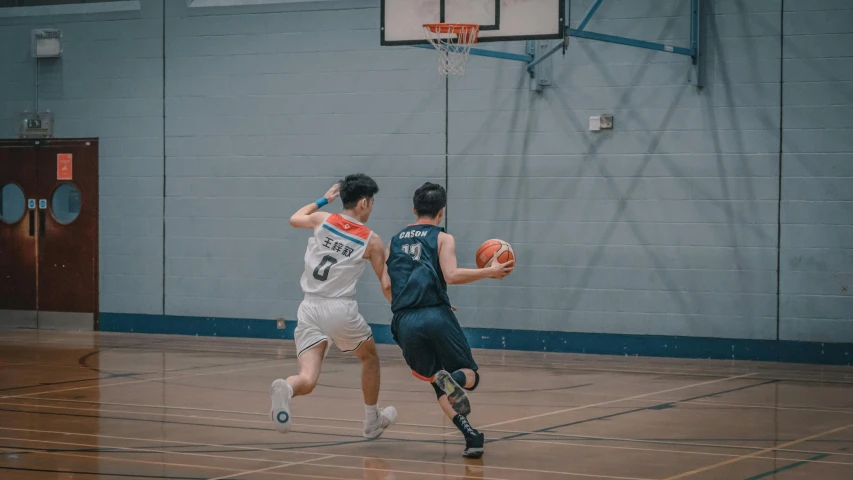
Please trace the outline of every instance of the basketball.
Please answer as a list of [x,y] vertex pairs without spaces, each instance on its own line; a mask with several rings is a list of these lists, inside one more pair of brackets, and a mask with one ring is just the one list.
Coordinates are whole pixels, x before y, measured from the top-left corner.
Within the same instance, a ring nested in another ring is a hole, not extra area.
[[500,239],[490,239],[481,244],[476,254],[476,263],[479,269],[490,266],[493,258],[496,253],[498,254],[498,262],[504,263],[515,259],[514,251],[510,244]]

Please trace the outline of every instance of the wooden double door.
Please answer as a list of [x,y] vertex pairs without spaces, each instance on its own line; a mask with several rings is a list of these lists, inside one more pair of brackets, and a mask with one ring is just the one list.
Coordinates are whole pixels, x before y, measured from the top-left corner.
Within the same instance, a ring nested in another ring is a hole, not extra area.
[[84,330],[97,329],[98,293],[98,141],[94,139],[43,139],[39,140],[0,140],[0,327],[18,327]]

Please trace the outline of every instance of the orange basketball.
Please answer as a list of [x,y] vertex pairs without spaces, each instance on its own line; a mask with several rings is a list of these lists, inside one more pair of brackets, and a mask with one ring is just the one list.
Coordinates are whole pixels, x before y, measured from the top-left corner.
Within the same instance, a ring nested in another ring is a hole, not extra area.
[[491,265],[493,257],[497,253],[499,262],[504,263],[515,259],[514,251],[510,244],[500,239],[491,239],[484,242],[477,251],[476,256],[476,263],[479,268],[487,267]]

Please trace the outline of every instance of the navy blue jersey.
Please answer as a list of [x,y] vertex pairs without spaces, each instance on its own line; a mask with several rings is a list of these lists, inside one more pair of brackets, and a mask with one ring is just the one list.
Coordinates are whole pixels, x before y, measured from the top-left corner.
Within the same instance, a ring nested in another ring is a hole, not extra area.
[[440,305],[450,305],[446,283],[439,263],[438,244],[438,236],[444,229],[437,226],[422,224],[415,224],[407,227],[392,238],[387,264],[392,290],[392,312],[396,313],[407,309],[428,307]]

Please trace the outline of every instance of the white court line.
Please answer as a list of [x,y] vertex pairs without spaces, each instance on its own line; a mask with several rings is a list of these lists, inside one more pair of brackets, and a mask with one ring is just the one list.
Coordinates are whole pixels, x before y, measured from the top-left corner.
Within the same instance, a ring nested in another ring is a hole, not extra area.
[[[144,412],[121,410],[113,410],[98,408],[80,408],[44,405],[37,405],[22,403],[16,403],[0,402],[0,405],[4,405],[20,407],[35,408],[57,409],[65,411],[71,410],[88,412],[109,413],[117,413],[144,416],[167,417],[174,417],[186,419],[205,420],[212,420],[224,422],[259,424],[270,425],[270,420],[264,420],[232,419],[227,418],[192,415],[173,414],[154,412]],[[319,425],[299,423],[294,423],[293,425],[304,429],[350,430],[362,432],[364,428],[358,427],[345,427],[329,425]],[[436,436],[440,437],[444,434],[438,433],[417,432],[394,429],[394,433],[428,436]],[[217,425],[189,424],[186,426],[211,427],[218,427]],[[260,416],[268,417],[268,414],[254,414]],[[330,419],[319,419],[336,421],[339,419]],[[347,420],[347,422],[356,422],[352,421]]]
[[71,453],[59,452],[40,451],[25,447],[10,448],[8,447],[0,447],[0,450],[11,451],[21,451],[32,454],[41,455],[46,455],[61,456],[94,460],[99,463],[102,461],[113,462],[138,463],[157,466],[161,467],[166,466],[176,467],[190,469],[201,469],[231,471],[237,471],[239,469],[208,466],[193,464],[184,464],[164,462],[158,462],[134,459],[126,459],[122,458],[88,455]]
[[[193,343],[189,339],[185,342],[170,338],[166,338],[138,345],[127,345],[121,344],[109,345],[110,348],[124,348],[128,350],[135,348],[142,350],[152,350],[151,346],[160,346],[173,349],[167,353],[196,353],[200,352],[216,354],[242,354],[256,352],[264,356],[277,356],[281,347],[276,345],[260,346],[248,346],[244,347],[238,344],[223,343],[211,345],[201,341]],[[696,369],[663,371],[612,367],[583,367],[586,363],[574,364],[550,363],[542,366],[548,369],[588,371],[611,373],[632,373],[649,374],[661,376],[690,376],[719,377],[727,367],[723,366],[716,372],[708,371],[708,367],[696,364]],[[787,376],[810,372],[787,373],[780,371],[764,371],[756,372],[757,378],[792,382],[803,381],[814,383],[821,383],[813,377],[799,376]],[[841,378],[837,379],[830,377],[821,379],[829,382],[853,386],[853,380],[845,381],[850,375],[840,372],[833,374]],[[488,361],[482,361],[480,366],[529,368],[529,364],[503,363],[492,363]],[[380,357],[382,365],[406,365],[402,360],[389,359]],[[221,347],[225,348],[240,347],[239,352],[232,349],[220,351],[210,350],[209,347]],[[183,346],[194,346],[198,349],[176,349],[172,345]],[[68,345],[61,342],[41,343],[47,345]],[[14,344],[33,345],[28,340]],[[574,353],[558,353],[558,355],[582,355]],[[339,359],[345,357],[330,357],[330,359]],[[275,350],[275,352],[263,353],[269,350]],[[740,362],[751,362],[745,359]]]
[[[646,440],[618,437],[605,437],[589,435],[577,435],[549,432],[539,432],[493,429],[487,429],[491,432],[505,434],[521,434],[583,440],[587,440],[593,437],[600,440],[634,443],[648,443],[666,445],[731,449],[760,450],[763,448],[744,445],[681,442],[676,440]],[[52,401],[102,405],[140,407],[144,408],[198,411],[266,417],[266,413],[187,407],[171,407],[155,405],[133,404],[71,400],[60,400],[48,399]],[[159,416],[172,416],[180,418],[191,418],[217,420],[233,422],[260,423],[266,424],[267,421],[242,420],[214,417],[206,417],[191,415],[169,414],[154,412],[138,412],[115,410],[65,408],[70,410],[93,411]],[[449,430],[455,433],[455,427],[443,425],[433,425],[402,423],[398,423],[394,425],[422,428]],[[312,420],[335,421],[353,423],[360,423],[363,421],[328,417],[300,417]],[[25,407],[37,407],[63,409],[63,407],[22,403],[13,403],[3,402],[2,405]],[[447,434],[416,432],[395,429],[388,433],[403,433],[443,437]],[[296,424],[302,427],[361,430],[361,428],[325,426],[321,425]],[[778,450],[785,452],[793,453],[822,454],[826,452],[807,450]],[[836,452],[832,455],[843,456],[853,456],[853,453]],[[673,400],[668,403],[686,403]],[[632,447],[611,447],[629,449]]]
[[631,400],[692,388],[705,385],[754,376],[757,373],[751,373],[742,375],[723,378],[669,389],[660,391],[637,395],[599,403],[578,406],[566,409],[519,418],[491,424],[480,427],[481,429],[485,429],[510,423],[528,420],[585,409],[598,407]]
[[[213,447],[217,448],[281,453],[302,454],[320,456],[330,455],[326,452],[313,452],[305,450],[278,450],[256,447],[189,442],[160,439],[150,439],[134,437],[123,437],[106,435],[14,428],[0,426],[0,430],[47,434],[65,435],[149,442],[155,442],[181,445]],[[522,468],[491,466],[487,468],[530,473],[528,472],[596,478],[602,478],[618,480],[656,480],[654,479],[598,475],[568,472],[537,470]],[[388,461],[459,467],[463,468],[464,464],[450,464],[443,462],[392,458]],[[355,469],[362,470],[362,467],[356,467],[322,464],[314,465],[335,468]],[[337,454],[336,456],[344,458],[365,459],[376,458],[354,455]],[[188,452],[176,452],[165,450],[153,450],[157,453],[179,453],[189,455],[201,455]],[[423,472],[401,471],[395,471],[399,473],[430,475],[435,476],[438,474],[427,474]],[[230,457],[214,456],[218,458],[232,458],[242,460],[256,460],[239,457]],[[39,442],[42,440],[17,439],[32,442]],[[122,448],[120,447],[101,447],[105,448]],[[56,442],[44,441],[49,444]]]
[[[640,448],[611,446],[571,443],[536,440],[511,440],[527,443],[547,444],[551,445],[574,446],[593,448],[615,449],[619,449],[660,453],[688,454],[704,456],[718,456],[734,458],[740,457],[743,455],[705,452],[700,452],[677,450],[655,449],[646,449]],[[853,467],[853,462],[839,462],[820,460],[811,460],[798,458],[770,457],[757,456],[753,458],[759,460],[800,462],[815,463],[820,463],[838,465],[843,465]],[[828,456],[834,455],[834,452],[813,452],[825,454]]]
[[[279,460],[274,460],[258,458],[249,458],[217,455],[194,452],[187,452],[130,447],[110,446],[100,446],[100,448],[105,449],[102,453],[111,453],[107,450],[120,451],[130,451],[223,459],[228,459],[266,463],[283,463]],[[724,456],[732,458],[737,458],[743,456],[734,454],[719,454],[707,452],[696,452],[676,450],[651,449],[558,442],[553,442],[538,440],[514,440],[519,442],[568,446],[645,451],[656,453],[666,453],[687,454],[707,456]],[[0,437],[0,440],[9,440],[27,443],[67,445],[90,448],[99,448],[95,445],[82,443],[12,437]],[[808,460],[797,458],[769,457],[758,456],[754,459],[760,460],[785,461],[853,466],[851,462],[835,462],[823,460]],[[781,452],[795,453],[826,454],[827,452],[777,449]],[[313,452],[299,452],[283,450],[255,449],[251,447],[246,447],[255,450],[274,451],[282,453],[299,453],[316,454]],[[429,462],[400,459],[392,459],[395,461],[425,463],[434,464],[439,462]],[[341,457],[364,459],[369,457],[346,455],[332,455]],[[715,445],[695,444],[679,444],[679,445],[702,446],[711,447]],[[739,447],[750,450],[764,450],[757,447]],[[831,455],[845,455],[849,456],[853,454],[833,453]],[[220,468],[226,470],[237,470],[232,468]],[[270,469],[277,468],[282,465],[276,465]],[[504,467],[491,467],[499,470]],[[397,471],[402,474],[411,472]],[[19,447],[25,451],[28,447]],[[312,459],[317,462],[322,459]],[[110,456],[104,459],[111,460]],[[74,435],[86,435],[84,434],[70,434]]]
[[[675,440],[653,440],[631,439],[616,437],[605,437],[590,435],[574,435],[545,432],[520,432],[504,430],[491,430],[500,433],[525,434],[551,437],[582,440],[588,440],[592,439],[618,442],[637,443],[645,443],[678,446],[688,446],[709,448],[728,449],[751,450],[756,451],[761,450],[765,447],[757,447],[746,445],[724,444],[699,443],[693,442],[683,442]],[[780,452],[803,454],[827,454],[827,451],[782,449],[776,449]],[[837,452],[832,452],[832,456],[853,456],[853,453]],[[519,440],[511,439],[507,441],[521,441]]]
[[[556,475],[563,475],[575,477],[596,478],[618,480],[658,480],[649,478],[637,477],[628,477],[608,475],[602,475],[571,472],[566,472],[531,469],[521,469],[505,467],[485,466],[485,468],[490,468],[504,470],[521,471],[527,473],[538,473]],[[363,470],[411,475],[441,477],[447,479],[448,473],[431,473],[420,471],[403,470],[381,469],[351,466],[327,464],[312,463],[313,466],[331,468]],[[485,480],[508,480],[495,477],[489,476],[479,477]],[[457,478],[471,478],[467,476],[462,477],[458,475],[452,475]],[[400,461],[397,459],[389,459],[389,461]],[[452,464],[455,466],[463,466],[465,465]],[[446,466],[449,464],[441,464]]]
[[[788,406],[782,405],[778,406],[747,404],[742,404],[722,402],[705,401],[697,400],[693,400],[691,401],[672,401],[668,403],[697,404],[715,406],[741,407],[744,408],[767,409],[781,410],[804,411],[819,413],[830,413],[853,414],[853,410],[835,409],[830,409],[802,406]],[[665,400],[660,400],[663,402],[668,402]]]
[[[188,378],[192,377],[230,373],[240,371],[268,368],[292,365],[296,365],[296,361],[280,364],[269,364],[258,366],[212,372],[167,376],[157,378],[136,380],[104,384],[100,384],[62,389],[17,395],[5,396],[0,396],[0,399],[9,399],[30,397],[36,395],[44,395],[51,394],[95,388],[100,388],[159,381],[174,379]],[[214,366],[204,368],[218,368]]]
[[241,472],[236,474],[216,477],[209,480],[220,480],[228,478],[235,478],[250,474],[263,472],[289,466],[305,464],[311,462],[324,460],[338,456],[336,455],[327,455],[327,456],[318,458],[310,459],[298,462],[292,462],[284,463],[277,465],[261,469],[246,471]]
[[840,432],[853,427],[853,423],[845,426],[839,427],[795,440],[773,447],[766,448],[762,450],[717,463],[692,470],[668,477],[663,480],[675,480],[683,478],[731,464],[750,458],[754,458],[783,448],[824,436]]
[[[539,432],[493,429],[487,431],[504,434],[521,434],[583,440],[587,440],[593,437],[600,440],[634,443],[648,443],[666,445],[731,449],[760,450],[763,448],[746,445],[721,444],[686,442],[674,440],[646,440],[618,437],[606,437],[587,435],[577,435],[549,432]],[[146,408],[197,411],[258,416],[266,417],[266,413],[190,407],[182,407],[155,405],[84,401],[80,400],[48,399],[51,401],[100,405],[123,406]],[[92,411],[98,411],[158,416],[172,416],[180,418],[191,418],[217,420],[232,422],[261,423],[267,424],[266,421],[241,420],[216,417],[206,417],[191,415],[168,414],[155,412],[138,412],[115,410],[66,408],[71,410]],[[397,423],[398,426],[450,430],[455,433],[455,427],[444,425],[433,425],[402,423]],[[356,420],[327,417],[301,417],[310,420],[335,421],[361,424],[362,420]],[[13,403],[3,402],[2,405],[25,407],[37,407],[63,409],[63,407],[22,403]],[[404,433],[428,436],[434,436],[443,437],[447,434],[435,433],[416,432],[394,429],[388,433]],[[326,426],[320,425],[296,424],[302,427],[361,430],[360,428]],[[788,450],[780,449],[779,451],[792,453],[821,454],[826,452],[809,450]],[[832,455],[843,456],[853,456],[853,453],[836,452]],[[689,403],[672,400],[657,400],[672,403]],[[611,447],[629,449],[632,447]],[[826,413],[835,413],[833,410]]]
[[[282,460],[275,460],[256,458],[250,458],[226,456],[191,452],[172,451],[142,448],[111,446],[102,446],[82,443],[58,441],[54,440],[39,440],[11,437],[0,437],[0,439],[18,441],[28,443],[34,443],[64,445],[84,447],[91,449],[100,449],[116,451],[126,451],[150,453],[201,457],[219,459],[228,459],[252,462],[269,463],[282,463]],[[110,451],[104,451],[100,452],[92,452],[101,454],[108,453],[115,453]],[[216,467],[234,471],[239,470],[232,468]],[[281,453],[291,453],[286,451],[275,451]],[[24,450],[28,447],[20,447]],[[73,436],[79,434],[69,434]],[[292,452],[298,454],[299,452]]]
[[[832,413],[853,414],[853,410],[846,410],[838,408],[821,408],[802,405],[791,405],[783,404],[776,406],[771,405],[741,404],[700,400],[682,401],[663,398],[659,399],[649,399],[650,402],[717,405],[749,408],[802,411],[807,411],[821,413]],[[267,416],[268,412],[252,412],[246,411],[173,406],[144,404],[137,404],[64,399],[51,399],[46,399],[52,402],[79,403],[86,404],[157,409],[198,411],[253,416]],[[299,416],[301,419],[312,420],[323,420],[353,423],[363,423],[361,419],[351,419],[328,417]],[[439,429],[455,429],[453,425],[434,425],[403,423],[396,423],[396,425]],[[32,404],[7,404],[11,405],[24,405],[28,406]],[[513,433],[531,433],[525,432],[505,431]],[[595,394],[603,396],[613,396],[608,394]],[[501,430],[491,430],[499,433]],[[590,395],[588,392],[583,395]]]
[[[684,370],[668,370],[664,371],[629,368],[592,367],[576,366],[568,364],[551,363],[553,364],[538,364],[537,367],[550,370],[571,370],[613,373],[634,373],[664,376],[720,377],[727,368],[722,367],[717,371],[708,371],[706,366],[704,371]],[[769,371],[753,372],[757,378],[790,382],[805,381],[812,383],[820,383],[821,380],[817,380],[813,377],[801,376],[786,376],[790,375],[797,375],[801,372],[791,373]],[[478,361],[479,366],[498,367],[509,367],[529,369],[530,364],[502,363],[490,363],[486,361]],[[853,386],[853,380],[849,380],[851,375],[844,373],[838,373],[839,379],[823,378],[824,381]]]
[[[109,402],[101,402],[81,400],[46,398],[39,398],[35,400],[41,400],[53,402],[75,403],[145,408],[155,409],[182,410],[221,413],[251,416],[260,416],[267,417],[269,412],[254,412],[231,410],[201,408],[195,407],[187,407],[141,404],[136,404]],[[299,416],[299,418],[307,420],[315,420],[334,421],[363,424],[363,419],[351,419],[328,417]],[[400,426],[430,428],[457,431],[455,426],[451,425],[435,425],[404,423],[394,423]],[[34,405],[27,403],[16,403],[7,405],[30,406]],[[434,403],[430,401],[430,406]]]

